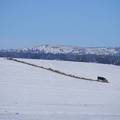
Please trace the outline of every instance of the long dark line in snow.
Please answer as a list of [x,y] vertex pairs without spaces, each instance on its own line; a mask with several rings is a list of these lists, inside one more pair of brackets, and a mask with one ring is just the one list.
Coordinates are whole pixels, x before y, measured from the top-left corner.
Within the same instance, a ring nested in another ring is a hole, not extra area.
[[94,81],[107,83],[109,82],[101,81],[97,80],[83,77],[78,76],[66,73],[65,73],[61,71],[50,68],[48,68],[41,66],[37,65],[27,62],[23,61],[13,58],[8,58],[6,59],[10,60],[21,63],[26,64],[31,66],[36,67],[50,71],[58,74],[70,77],[78,79],[86,80],[90,81]]

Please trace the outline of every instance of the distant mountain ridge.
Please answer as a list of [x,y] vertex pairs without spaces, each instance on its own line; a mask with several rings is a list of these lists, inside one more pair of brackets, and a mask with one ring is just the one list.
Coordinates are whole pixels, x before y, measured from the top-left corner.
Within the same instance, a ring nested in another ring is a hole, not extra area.
[[78,54],[80,55],[85,54],[89,54],[104,55],[109,55],[120,54],[120,47],[80,47],[76,46],[78,47],[73,46],[57,45],[50,45],[46,44],[48,45],[41,45],[34,47],[30,48],[20,49],[21,52],[21,50],[23,51],[27,51],[42,52],[47,53],[60,54],[58,53],[63,54],[67,54],[69,53],[74,54]]
[[1,50],[0,51],[0,57],[10,57],[25,58],[42,59],[49,59],[54,60],[52,59],[59,60],[64,60],[86,62],[95,62],[102,63],[113,64],[120,65],[120,47],[78,47],[74,46],[56,45],[50,45],[46,44],[48,45],[41,45],[30,48],[17,49]]

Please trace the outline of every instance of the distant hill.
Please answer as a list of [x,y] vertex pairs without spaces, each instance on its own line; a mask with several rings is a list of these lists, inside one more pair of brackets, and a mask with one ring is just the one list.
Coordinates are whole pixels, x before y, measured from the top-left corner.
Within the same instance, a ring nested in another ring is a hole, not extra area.
[[83,47],[70,46],[58,45],[41,45],[34,47],[30,48],[18,49],[0,50],[0,57],[8,57],[25,58],[42,59],[48,59],[65,60],[71,61],[86,62],[95,62],[100,63],[111,64],[120,65],[120,47]]

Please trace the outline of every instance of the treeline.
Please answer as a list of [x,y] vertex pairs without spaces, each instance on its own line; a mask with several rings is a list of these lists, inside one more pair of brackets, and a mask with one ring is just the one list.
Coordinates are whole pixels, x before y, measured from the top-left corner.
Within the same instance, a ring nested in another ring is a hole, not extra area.
[[0,57],[7,57],[20,58],[24,58],[39,59],[57,60],[75,61],[80,62],[93,62],[100,63],[109,64],[120,65],[120,54],[108,55],[103,55],[87,54],[83,54],[83,55],[68,53],[70,54],[56,54],[48,53],[36,52],[26,51],[28,52],[20,51],[21,52],[13,51],[0,51]]

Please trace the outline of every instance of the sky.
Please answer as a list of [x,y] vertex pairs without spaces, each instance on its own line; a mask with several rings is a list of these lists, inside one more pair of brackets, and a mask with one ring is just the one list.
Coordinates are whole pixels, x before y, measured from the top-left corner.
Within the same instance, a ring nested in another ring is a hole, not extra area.
[[120,46],[120,0],[0,0],[0,49],[18,48],[31,47],[38,45],[44,44],[59,45],[71,45],[85,47],[98,47],[106,46],[104,47],[113,46]]

